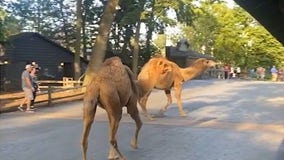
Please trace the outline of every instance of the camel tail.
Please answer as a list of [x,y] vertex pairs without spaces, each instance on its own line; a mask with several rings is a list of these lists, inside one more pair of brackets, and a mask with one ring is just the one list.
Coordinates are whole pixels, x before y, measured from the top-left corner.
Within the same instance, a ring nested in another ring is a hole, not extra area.
[[128,74],[131,84],[132,89],[134,93],[138,96],[139,96],[139,93],[135,80],[136,82],[135,77],[133,73],[128,66],[125,66],[125,68]]

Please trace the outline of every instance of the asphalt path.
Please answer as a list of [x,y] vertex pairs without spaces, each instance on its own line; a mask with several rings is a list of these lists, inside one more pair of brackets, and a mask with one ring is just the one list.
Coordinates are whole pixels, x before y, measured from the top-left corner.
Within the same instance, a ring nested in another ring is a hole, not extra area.
[[[245,81],[239,80],[193,80],[183,85],[182,101],[185,109],[188,113],[188,117],[184,118],[178,116],[177,108],[175,102],[170,106],[164,117],[156,116],[155,121],[150,121],[140,114],[144,124],[140,133],[138,150],[130,149],[129,143],[135,128],[134,123],[125,111],[117,135],[119,148],[128,160],[284,160],[284,83],[278,82]],[[76,160],[81,159],[80,140],[82,125],[82,102],[78,101],[46,108],[39,108],[35,113],[13,112],[0,114],[0,160]],[[88,160],[102,160],[107,159],[108,149],[108,122],[104,110],[98,109],[89,137]],[[156,115],[166,101],[166,97],[162,91],[155,90],[151,95],[148,102],[149,113]]]

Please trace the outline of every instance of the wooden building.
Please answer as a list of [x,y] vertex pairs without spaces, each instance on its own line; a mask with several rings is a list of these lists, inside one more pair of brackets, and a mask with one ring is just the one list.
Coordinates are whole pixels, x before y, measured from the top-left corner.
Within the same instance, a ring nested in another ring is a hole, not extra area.
[[[166,58],[176,63],[179,67],[184,68],[190,66],[193,62],[199,58],[205,58],[210,60],[214,60],[214,57],[210,56],[211,55],[201,54],[196,52],[191,49],[190,49],[189,45],[187,41],[183,39],[181,39],[177,44],[176,46],[167,46],[166,49]],[[217,77],[215,71],[211,69],[209,69],[194,79],[202,79],[215,78]]]
[[187,41],[182,39],[176,44],[178,45],[174,46],[167,46],[166,49],[166,57],[170,60],[174,62],[183,68],[191,65],[193,62],[194,61],[199,58],[204,58],[212,60],[215,58],[209,55],[203,54],[201,54],[196,52],[189,48],[189,45]]
[[[25,68],[26,63],[33,63],[37,64],[39,68],[38,77],[39,80],[62,80],[63,77],[73,77],[74,69],[73,65],[74,59],[74,53],[67,49],[54,42],[43,36],[37,33],[29,32],[25,32],[10,37],[4,47],[4,52],[0,56],[0,74],[1,86],[0,90],[3,90],[6,85],[6,90],[10,91],[21,90],[21,74]],[[81,69],[83,70],[87,67],[87,62],[81,59]]]

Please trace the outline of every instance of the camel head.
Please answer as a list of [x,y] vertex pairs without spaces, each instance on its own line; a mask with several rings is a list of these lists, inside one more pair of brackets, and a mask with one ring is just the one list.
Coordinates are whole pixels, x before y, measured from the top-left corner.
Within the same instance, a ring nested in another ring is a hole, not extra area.
[[215,63],[214,61],[203,58],[200,58],[198,59],[191,65],[196,66],[203,66],[204,68],[208,68],[212,67],[216,65],[216,61]]
[[183,77],[184,81],[187,81],[199,75],[204,71],[207,69],[216,65],[216,62],[212,61],[213,60],[208,60],[204,58],[200,58],[196,60],[189,66],[189,67],[181,69],[180,70]]

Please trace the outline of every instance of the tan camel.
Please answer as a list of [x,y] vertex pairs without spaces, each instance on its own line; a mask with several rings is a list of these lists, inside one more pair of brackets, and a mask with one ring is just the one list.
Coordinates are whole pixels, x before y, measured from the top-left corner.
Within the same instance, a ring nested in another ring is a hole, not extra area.
[[182,83],[191,79],[199,75],[208,68],[215,65],[216,62],[202,58],[198,59],[190,66],[186,68],[181,68],[176,64],[162,57],[157,57],[151,59],[143,66],[141,71],[138,76],[138,84],[140,92],[139,97],[139,103],[146,117],[151,120],[153,119],[151,115],[147,112],[146,105],[149,96],[153,88],[164,90],[167,97],[167,104],[159,110],[161,115],[166,111],[168,106],[172,103],[171,92],[171,88],[173,88],[175,97],[177,101],[178,111],[179,109],[180,116],[187,116],[186,112],[184,111],[182,106],[181,99]]
[[86,155],[88,144],[88,137],[96,112],[97,104],[101,107],[106,110],[108,116],[109,122],[109,141],[110,145],[108,159],[120,159],[125,160],[124,156],[121,153],[118,148],[116,137],[116,133],[118,129],[119,123],[122,117],[122,107],[127,106],[127,111],[136,123],[136,130],[130,144],[132,148],[137,149],[137,142],[139,131],[142,125],[137,107],[138,91],[135,83],[135,79],[133,74],[128,67],[123,65],[118,57],[113,57],[106,60],[102,65],[96,76],[92,80],[88,86],[84,97],[83,116],[83,128],[81,140],[82,155],[82,159],[86,160]]

